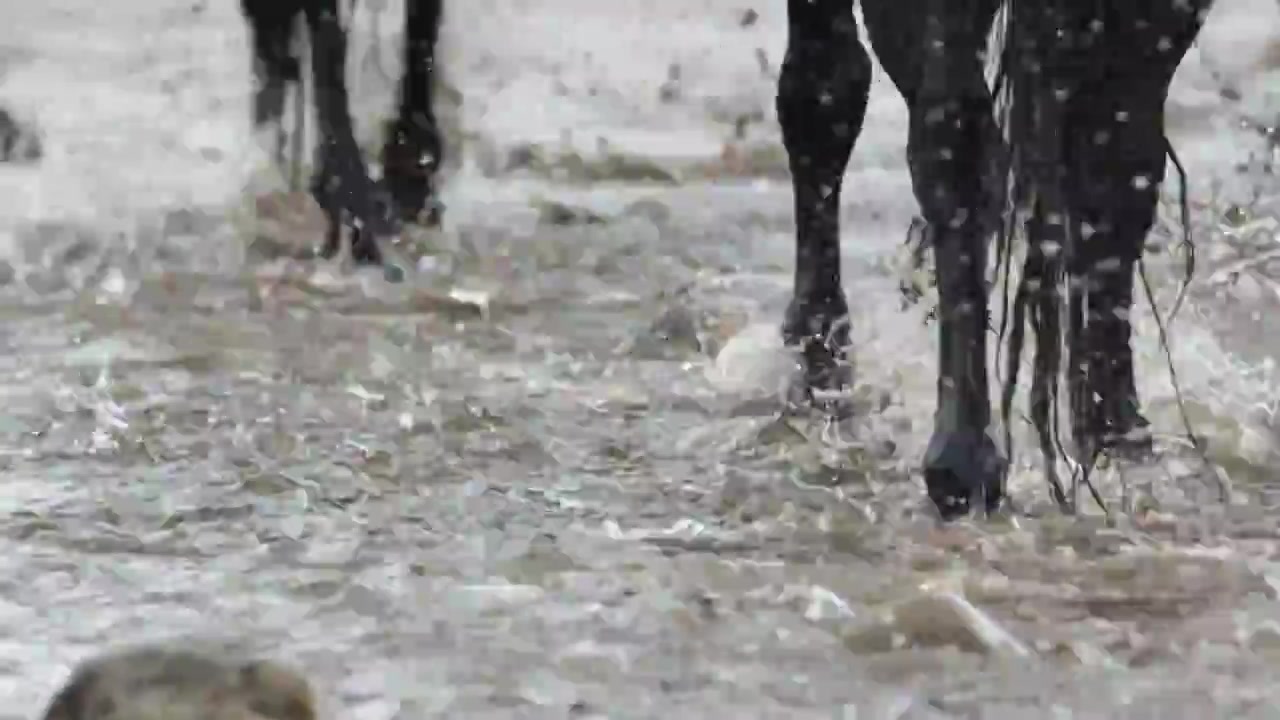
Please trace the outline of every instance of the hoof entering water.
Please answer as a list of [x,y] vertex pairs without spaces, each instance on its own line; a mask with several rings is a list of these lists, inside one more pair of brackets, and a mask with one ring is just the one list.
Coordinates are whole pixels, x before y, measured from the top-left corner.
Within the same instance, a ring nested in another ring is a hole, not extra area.
[[1155,455],[1154,439],[1150,427],[1150,422],[1143,416],[1135,413],[1128,421],[1128,429],[1109,432],[1103,436],[1101,447],[1104,453],[1114,458],[1135,461],[1151,460]]
[[384,252],[379,242],[367,237],[353,245],[352,252],[352,260],[357,267],[381,269],[384,281],[391,283],[399,283],[404,282],[408,274],[404,260],[394,257],[394,253]]
[[353,262],[360,266],[378,266],[383,264],[383,256],[377,240],[370,234],[359,232],[353,234],[351,254]]
[[787,313],[787,319],[782,328],[784,344],[799,351],[802,380],[799,392],[790,392],[792,404],[809,404],[837,417],[847,413],[847,397],[852,384],[852,370],[844,350],[850,345],[848,316],[842,302],[826,312],[814,313],[793,302]]
[[809,339],[799,347],[791,346],[795,365],[785,389],[785,405],[795,411],[816,410],[836,420],[847,419],[852,413],[852,396],[853,378],[852,369],[842,352],[816,339]]
[[982,431],[965,430],[937,433],[932,437],[926,452],[924,474],[928,493],[945,521],[966,515],[976,507],[989,514],[997,510],[1003,497],[1004,480],[1008,470],[1008,462],[989,435]]

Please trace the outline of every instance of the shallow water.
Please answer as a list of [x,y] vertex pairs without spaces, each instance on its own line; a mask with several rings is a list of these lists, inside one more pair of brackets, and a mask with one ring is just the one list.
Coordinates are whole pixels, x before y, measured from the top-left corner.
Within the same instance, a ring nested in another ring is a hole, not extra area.
[[[45,155],[38,167],[0,168],[0,315],[0,465],[4,473],[0,634],[0,717],[29,717],[77,661],[109,644],[189,634],[234,635],[303,667],[320,683],[333,716],[365,719],[449,717],[1266,717],[1279,700],[1272,668],[1280,656],[1274,340],[1264,313],[1275,301],[1268,217],[1279,194],[1261,137],[1238,128],[1239,117],[1268,118],[1266,43],[1258,18],[1280,19],[1264,2],[1224,11],[1178,77],[1170,124],[1192,174],[1202,271],[1173,329],[1173,358],[1195,431],[1209,438],[1212,477],[1177,443],[1181,423],[1149,309],[1139,312],[1141,387],[1167,453],[1161,464],[1106,470],[1098,480],[1115,513],[1110,523],[1087,502],[1073,519],[1048,506],[1038,459],[1020,426],[1015,518],[937,528],[913,471],[930,429],[934,358],[923,305],[902,309],[896,256],[914,207],[900,151],[901,105],[878,77],[865,139],[850,173],[844,269],[854,305],[859,415],[843,428],[776,415],[789,368],[775,333],[790,283],[790,200],[777,163],[770,64],[780,53],[780,8],[764,8],[749,28],[730,0],[652,3],[640,10],[561,0],[498,15],[488,0],[449,22],[451,81],[463,94],[454,132],[466,141],[448,186],[449,227],[406,239],[399,251],[415,266],[407,283],[279,256],[309,234],[255,226],[247,211],[270,181],[248,131],[248,60],[236,8],[157,0],[109,14],[84,0],[27,4],[0,35],[0,94],[41,128]],[[360,65],[361,125],[372,128],[386,93],[371,65]],[[1150,261],[1159,308],[1172,305],[1181,266],[1166,252]],[[538,32],[572,16],[576,30],[559,43],[537,42]],[[756,115],[743,141],[731,142],[737,117]],[[679,93],[663,89],[671,63],[681,64]],[[1223,101],[1221,83],[1233,83],[1246,100]],[[1206,501],[1230,480],[1231,503]]]

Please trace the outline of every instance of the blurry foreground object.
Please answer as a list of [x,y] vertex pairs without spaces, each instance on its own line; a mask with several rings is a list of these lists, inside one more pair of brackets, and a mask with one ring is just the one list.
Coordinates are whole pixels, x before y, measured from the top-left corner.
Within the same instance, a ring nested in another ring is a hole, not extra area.
[[4,108],[0,106],[0,162],[23,163],[34,163],[40,160],[43,154],[41,145],[37,134],[33,127],[21,122]]
[[314,720],[316,702],[307,681],[296,672],[269,661],[234,657],[213,652],[186,650],[156,645],[138,647],[107,653],[82,663],[59,691],[43,715],[43,720]]

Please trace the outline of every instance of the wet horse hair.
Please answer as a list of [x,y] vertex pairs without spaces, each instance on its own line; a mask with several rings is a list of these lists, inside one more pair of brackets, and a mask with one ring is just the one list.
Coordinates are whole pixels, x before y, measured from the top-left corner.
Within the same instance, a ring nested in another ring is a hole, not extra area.
[[[909,109],[906,149],[913,190],[936,267],[939,368],[934,430],[924,459],[925,488],[944,518],[997,508],[1006,493],[1010,417],[1026,323],[1036,335],[1030,408],[1055,499],[1069,505],[1056,477],[1058,376],[1065,371],[1074,456],[1089,465],[1102,453],[1149,451],[1151,440],[1136,392],[1129,315],[1146,236],[1153,226],[1170,147],[1164,132],[1164,106],[1174,73],[1200,31],[1213,0],[863,0],[861,9],[869,45]],[[848,386],[849,305],[841,286],[839,211],[844,174],[864,124],[873,66],[854,13],[854,0],[787,0],[787,46],[778,81],[776,109],[792,179],[796,233],[794,292],[782,323],[784,339],[801,350],[809,394],[817,403]],[[354,141],[342,72],[346,51],[336,0],[241,0],[252,29],[260,82],[255,119],[272,117],[289,68],[281,58],[293,17],[304,16],[310,33],[321,141],[312,191],[332,221],[325,254],[336,252],[341,223],[353,225],[353,255],[362,262],[379,262],[376,238],[403,221],[439,222],[434,183],[443,149],[432,106],[432,78],[443,0],[405,0],[404,66],[398,108],[382,152],[384,184],[371,182]],[[1000,404],[1006,448],[996,445],[988,382],[988,245],[993,237],[1005,275],[1005,314],[998,343],[1008,331],[1008,366]],[[1016,289],[1008,287],[1014,235],[1025,238],[1026,255]],[[988,60],[999,61],[994,87],[985,72]]]
[[[1128,3],[1100,0],[1009,0],[997,90],[998,113],[1013,155],[1009,167],[1010,199],[998,245],[1006,305],[999,336],[1011,329],[1001,407],[1006,444],[1010,444],[1010,419],[1027,314],[1036,336],[1030,411],[1046,463],[1045,474],[1054,498],[1064,506],[1071,504],[1057,479],[1055,457],[1064,454],[1055,423],[1063,345],[1067,347],[1066,373],[1078,479],[1088,484],[1088,473],[1104,452],[1149,452],[1152,444],[1137,399],[1128,317],[1133,301],[1134,267],[1141,278],[1168,358],[1166,326],[1154,302],[1141,257],[1147,234],[1153,224],[1167,156],[1180,174],[1183,238],[1187,275],[1169,318],[1176,314],[1195,267],[1185,172],[1164,131],[1163,112],[1175,71],[1200,30],[1212,0],[1162,0]],[[1028,240],[1023,275],[1012,298],[1012,328],[1008,310],[1012,239],[1020,229]],[[1188,426],[1187,436],[1199,451],[1198,442]],[[1169,360],[1176,395],[1177,376]]]

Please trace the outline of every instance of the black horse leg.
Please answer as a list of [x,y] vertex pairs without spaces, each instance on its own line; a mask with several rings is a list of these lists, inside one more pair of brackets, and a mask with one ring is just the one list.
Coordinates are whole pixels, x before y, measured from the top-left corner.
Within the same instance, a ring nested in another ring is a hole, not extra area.
[[1091,57],[1104,59],[1095,76],[1085,80],[1069,104],[1066,196],[1076,223],[1070,269],[1075,321],[1081,326],[1073,339],[1070,389],[1073,433],[1078,452],[1086,462],[1099,452],[1145,453],[1151,443],[1136,391],[1129,315],[1134,295],[1134,270],[1157,212],[1159,187],[1165,176],[1164,107],[1173,75],[1199,30],[1208,1],[1201,0],[1197,8],[1194,3],[1145,3],[1141,15],[1134,7],[1115,5],[1093,44]]
[[242,11],[248,21],[254,55],[254,72],[257,85],[253,103],[253,121],[256,129],[274,123],[277,134],[275,152],[277,164],[284,165],[284,129],[282,123],[286,94],[289,85],[300,81],[299,63],[290,50],[294,18],[301,12],[301,4],[296,0],[241,0]]
[[1011,415],[1013,394],[1016,386],[1027,311],[1036,342],[1030,400],[1030,416],[1046,466],[1045,473],[1055,501],[1064,506],[1070,501],[1059,483],[1056,463],[1058,443],[1055,425],[1059,389],[1058,378],[1062,370],[1061,285],[1063,277],[1062,249],[1066,241],[1065,217],[1062,212],[1049,212],[1048,207],[1057,203],[1039,197],[1031,207],[1032,214],[1026,225],[1028,246],[1024,269],[1015,300],[1002,409],[1006,438],[1011,438]]
[[841,269],[839,212],[843,176],[863,124],[872,74],[871,60],[860,40],[853,12],[853,0],[788,0],[788,43],[779,79],[776,107],[792,178],[796,232],[796,261],[793,294],[782,329],[786,344],[800,346],[804,356],[806,385],[811,390],[839,390],[850,382],[843,349],[849,344],[847,302],[841,286]]
[[939,299],[939,376],[935,427],[924,463],[927,491],[945,518],[964,514],[976,505],[990,512],[1000,503],[1007,464],[990,433],[991,416],[986,357],[987,312],[986,259],[988,242],[998,222],[1004,147],[994,120],[992,98],[982,70],[987,38],[999,0],[866,0],[863,13],[876,55],[907,103],[910,112],[908,154],[914,192],[925,219],[937,267]]
[[352,233],[352,257],[358,264],[380,264],[381,256],[377,243],[378,237],[392,234],[396,229],[390,201],[370,178],[355,139],[345,78],[347,47],[346,36],[339,17],[337,0],[307,0],[305,11],[311,39],[313,69],[320,144],[312,192],[329,219],[329,232],[322,254],[329,258],[338,253],[341,228],[350,218]]
[[444,0],[405,0],[405,13],[404,67],[399,95],[398,117],[388,129],[382,160],[387,184],[404,221],[421,223],[428,226],[438,226],[441,220],[441,209],[435,194],[435,177],[442,161],[442,145],[433,105],[433,88],[435,65],[435,54]]

